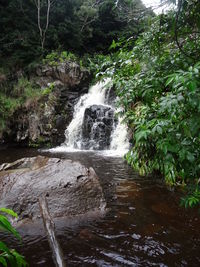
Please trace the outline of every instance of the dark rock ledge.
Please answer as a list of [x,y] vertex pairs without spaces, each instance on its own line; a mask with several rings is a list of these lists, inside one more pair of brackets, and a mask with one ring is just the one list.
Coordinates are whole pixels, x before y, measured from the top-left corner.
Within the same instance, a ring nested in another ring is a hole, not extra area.
[[48,203],[49,211],[53,219],[56,219],[64,217],[72,218],[79,215],[85,215],[89,213],[93,213],[104,215],[106,204],[101,186],[93,168],[88,169],[80,163],[56,158],[51,158],[40,156],[31,158],[24,158],[11,163],[5,163],[0,166],[0,206],[13,209],[19,216],[19,220],[20,224],[24,222],[35,222],[41,218],[40,210],[38,200],[41,196],[45,196]]
[[[40,88],[41,88],[41,97],[30,99],[16,110],[7,123],[7,127],[5,132],[0,134],[0,143],[9,143],[14,142],[21,145],[38,147],[43,145],[50,146],[58,145],[64,142],[65,138],[65,129],[70,122],[73,116],[74,105],[75,105],[82,94],[87,93],[91,79],[91,75],[87,69],[81,67],[75,62],[66,61],[61,63],[56,66],[44,65],[39,66],[29,74],[29,80]],[[50,88],[51,88],[47,94],[43,93]]]

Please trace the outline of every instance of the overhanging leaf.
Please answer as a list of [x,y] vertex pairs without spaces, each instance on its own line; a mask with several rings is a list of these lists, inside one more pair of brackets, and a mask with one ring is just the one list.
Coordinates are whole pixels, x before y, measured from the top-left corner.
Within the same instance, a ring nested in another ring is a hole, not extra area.
[[18,218],[18,216],[13,210],[5,208],[0,208],[0,211],[10,215],[16,218]]

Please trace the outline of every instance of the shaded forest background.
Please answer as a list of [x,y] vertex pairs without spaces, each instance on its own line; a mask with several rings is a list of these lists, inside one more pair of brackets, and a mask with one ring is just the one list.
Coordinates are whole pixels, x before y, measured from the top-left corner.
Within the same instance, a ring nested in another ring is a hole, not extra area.
[[[1,16],[0,21],[1,25],[0,40],[0,56],[1,60],[10,58],[11,64],[21,65],[29,63],[36,58],[41,56],[52,50],[69,50],[80,55],[87,53],[102,52],[107,53],[109,45],[111,44],[113,39],[122,38],[127,38],[134,35],[135,40],[144,29],[144,21],[150,14],[153,15],[153,12],[145,8],[140,0],[125,0],[121,1],[107,0],[53,0],[49,1],[43,0],[40,1],[36,0],[1,0],[0,4]],[[44,48],[41,47],[41,41],[38,24],[38,4],[40,8],[40,17],[39,21],[42,31],[46,29],[48,3],[50,7],[49,14],[49,23],[46,30]]]

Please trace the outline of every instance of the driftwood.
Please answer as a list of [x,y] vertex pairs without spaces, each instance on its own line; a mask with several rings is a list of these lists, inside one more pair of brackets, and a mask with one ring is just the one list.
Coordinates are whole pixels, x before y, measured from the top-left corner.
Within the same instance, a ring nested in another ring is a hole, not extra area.
[[39,203],[40,209],[42,216],[44,225],[47,235],[50,247],[51,247],[53,253],[53,257],[56,267],[66,267],[66,266],[61,248],[56,238],[55,233],[55,225],[53,221],[49,212],[48,205],[47,201],[45,196],[39,198]]

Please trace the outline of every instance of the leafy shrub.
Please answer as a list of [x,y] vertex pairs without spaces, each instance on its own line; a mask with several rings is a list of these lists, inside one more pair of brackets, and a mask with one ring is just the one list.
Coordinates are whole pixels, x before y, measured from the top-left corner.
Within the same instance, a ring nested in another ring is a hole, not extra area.
[[[1,266],[5,267],[9,266],[14,267],[24,267],[28,266],[23,256],[21,255],[13,249],[9,249],[6,245],[5,243],[0,241],[0,260]],[[0,229],[8,232],[15,236],[20,242],[21,240],[21,238],[18,232],[12,226],[7,217],[4,215],[3,214],[9,215],[17,218],[17,214],[11,210],[9,209],[4,208],[0,208]]]
[[174,186],[180,186],[188,191],[188,196],[182,199],[183,205],[192,207],[200,203],[200,121],[200,62],[198,62],[198,57],[193,57],[194,47],[196,55],[200,55],[200,47],[198,42],[200,35],[196,34],[195,39],[185,37],[185,30],[192,32],[190,25],[185,23],[180,30],[181,39],[185,38],[182,47],[181,51],[174,38],[174,21],[177,15],[172,12],[167,15],[162,15],[154,18],[149,29],[140,36],[135,44],[130,40],[120,49],[108,57],[99,57],[103,63],[99,69],[98,76],[107,76],[112,77],[115,88],[120,100],[119,103],[123,108],[122,113],[132,132],[132,147],[126,156],[128,163],[143,175],[153,173],[157,173],[161,174],[169,185]]
[[68,61],[77,61],[78,59],[76,55],[70,52],[64,51],[60,52],[54,51],[52,53],[48,54],[44,60],[43,61],[44,64],[49,64],[51,66],[57,66],[59,62],[63,62],[67,60]]

